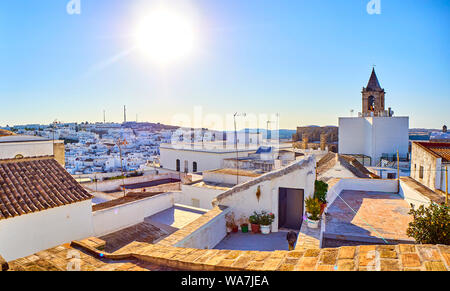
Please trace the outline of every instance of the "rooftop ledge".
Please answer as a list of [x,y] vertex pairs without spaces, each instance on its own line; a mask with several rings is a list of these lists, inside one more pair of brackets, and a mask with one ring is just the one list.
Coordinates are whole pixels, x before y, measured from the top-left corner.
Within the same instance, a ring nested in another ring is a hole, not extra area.
[[191,271],[372,271],[450,271],[450,246],[438,245],[377,245],[355,246],[325,249],[308,249],[289,251],[260,252],[256,251],[206,250],[173,247],[153,244],[134,242],[114,253],[107,253],[101,250],[103,244],[96,238],[90,238],[79,241],[74,241],[69,245],[59,246],[49,250],[41,252],[29,257],[10,262],[9,266],[11,270],[43,269],[66,270],[67,264],[64,260],[60,262],[56,258],[59,252],[66,252],[71,249],[81,250],[81,270],[96,269],[89,263],[107,260],[113,261],[107,266],[107,270],[117,270],[122,269],[128,265],[119,263],[125,260],[134,260],[140,263],[148,263],[173,269]]

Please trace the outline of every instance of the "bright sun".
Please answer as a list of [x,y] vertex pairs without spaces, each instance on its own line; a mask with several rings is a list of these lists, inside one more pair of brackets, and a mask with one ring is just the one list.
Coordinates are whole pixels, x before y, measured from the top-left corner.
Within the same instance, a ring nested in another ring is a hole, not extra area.
[[162,8],[154,11],[142,19],[138,27],[136,35],[136,40],[138,48],[153,61],[159,64],[164,65],[171,63],[188,55],[193,52],[195,41],[195,33],[193,23],[188,18],[173,11]]

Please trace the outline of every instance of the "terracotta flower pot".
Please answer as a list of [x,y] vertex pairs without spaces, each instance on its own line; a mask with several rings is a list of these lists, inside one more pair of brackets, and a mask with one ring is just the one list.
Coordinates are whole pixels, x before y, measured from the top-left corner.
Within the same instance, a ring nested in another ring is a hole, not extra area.
[[320,205],[321,209],[320,214],[321,216],[323,214],[326,207],[327,207],[327,203],[321,203]]
[[252,234],[253,233],[260,233],[260,225],[258,224],[253,224],[252,222],[251,227]]
[[232,231],[233,233],[237,233],[239,229],[238,226],[233,226]]

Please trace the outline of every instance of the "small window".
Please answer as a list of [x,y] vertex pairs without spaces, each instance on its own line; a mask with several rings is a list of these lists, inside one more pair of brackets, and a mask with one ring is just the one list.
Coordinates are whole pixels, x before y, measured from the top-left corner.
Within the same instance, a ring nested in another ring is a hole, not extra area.
[[19,154],[18,153],[15,157],[15,159],[22,159],[25,157],[23,155]]
[[189,163],[190,162],[186,161],[184,163],[184,172],[187,173],[189,172]]
[[193,162],[193,173],[196,173],[197,171],[197,162]]
[[192,206],[196,208],[200,208],[200,200],[198,199],[192,199]]
[[424,170],[423,166],[420,166],[419,173],[419,178],[422,179],[423,179],[424,174]]
[[180,172],[180,161],[178,158],[176,161],[176,171],[179,172]]
[[396,179],[396,174],[394,173],[388,173],[387,176],[388,179]]

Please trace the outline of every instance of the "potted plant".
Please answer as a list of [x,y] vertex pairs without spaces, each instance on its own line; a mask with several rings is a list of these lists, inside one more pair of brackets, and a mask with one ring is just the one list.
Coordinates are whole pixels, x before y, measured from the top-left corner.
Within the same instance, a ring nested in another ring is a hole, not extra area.
[[238,227],[235,222],[235,220],[234,213],[230,213],[225,216],[226,221],[227,233],[236,232],[238,232]]
[[326,201],[328,189],[328,184],[322,181],[315,180],[315,187],[314,198],[318,199],[319,201],[321,210],[320,211],[320,215],[322,215],[327,205],[327,199]]
[[249,217],[249,221],[251,225],[251,229],[252,233],[260,233],[260,219],[259,215],[256,211]]
[[310,197],[305,200],[306,208],[306,210],[308,214],[307,224],[309,228],[316,229],[317,229],[319,224],[320,218],[320,213],[321,209],[319,200],[316,198]]
[[242,233],[248,233],[248,218],[244,216],[242,216],[239,221],[239,222],[241,229]]
[[260,215],[261,234],[269,234],[270,232],[270,227],[273,222],[275,218],[275,216],[273,213],[269,213],[265,211],[261,211],[263,212]]

